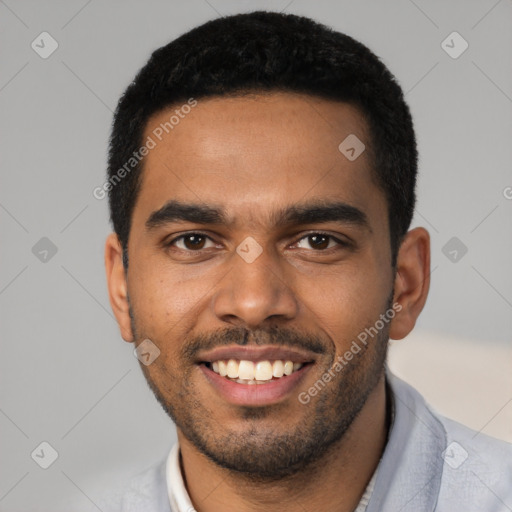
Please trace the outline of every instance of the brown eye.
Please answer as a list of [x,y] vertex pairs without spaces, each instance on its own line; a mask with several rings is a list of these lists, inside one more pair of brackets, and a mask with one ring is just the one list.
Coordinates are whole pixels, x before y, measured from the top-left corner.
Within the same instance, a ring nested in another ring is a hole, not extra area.
[[310,235],[308,238],[310,245],[316,249],[325,249],[328,247],[329,243],[329,239],[330,237],[323,235],[318,234],[320,235]]
[[182,235],[176,238],[169,243],[170,246],[175,246],[180,249],[188,251],[198,251],[205,248],[208,242],[213,243],[207,236],[200,233],[190,233],[188,234]]
[[193,235],[188,235],[184,237],[184,244],[187,248],[192,250],[197,249],[202,249],[205,244],[206,238],[200,235],[192,234]]
[[319,233],[313,233],[302,238],[298,243],[298,247],[303,248],[311,248],[320,251],[331,248],[337,245],[340,246],[346,245],[345,244],[332,236],[327,234]]

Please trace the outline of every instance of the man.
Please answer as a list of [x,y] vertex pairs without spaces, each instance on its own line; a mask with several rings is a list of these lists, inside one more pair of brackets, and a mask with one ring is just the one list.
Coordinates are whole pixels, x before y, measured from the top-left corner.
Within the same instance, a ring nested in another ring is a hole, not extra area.
[[101,510],[190,512],[279,510],[455,512],[512,510],[512,447],[435,414],[415,390],[389,373],[385,365],[388,339],[403,339],[413,328],[428,296],[430,265],[429,234],[423,227],[408,231],[414,209],[417,155],[413,124],[400,87],[377,57],[357,41],[300,16],[257,12],[212,20],[156,51],[125,92],[116,111],[110,147],[108,191],[114,232],[106,242],[106,265],[110,300],[124,340],[136,345],[147,382],[177,428],[178,443],[159,464],[137,476]]

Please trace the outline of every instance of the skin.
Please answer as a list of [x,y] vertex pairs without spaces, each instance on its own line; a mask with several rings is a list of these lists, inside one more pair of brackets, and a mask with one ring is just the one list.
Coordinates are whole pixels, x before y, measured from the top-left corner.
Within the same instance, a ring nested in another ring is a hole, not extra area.
[[[254,511],[279,504],[279,511],[304,510],[353,511],[382,456],[388,431],[385,380],[381,371],[388,337],[401,340],[412,330],[429,294],[430,242],[427,230],[417,227],[406,234],[398,254],[396,270],[392,268],[386,199],[373,180],[368,150],[351,162],[337,148],[352,133],[370,147],[367,127],[361,113],[350,105],[298,94],[274,93],[243,97],[203,99],[146,157],[140,194],[134,209],[128,247],[129,265],[126,273],[122,263],[122,250],[116,235],[111,233],[106,242],[105,257],[110,301],[124,341],[138,343],[149,337],[162,352],[150,366],[140,365],[159,402],[176,422],[186,486],[196,511]],[[322,349],[296,390],[280,402],[267,407],[243,407],[225,403],[184,350],[195,342],[217,345],[234,341],[239,333],[250,332],[248,343],[272,343],[271,328],[281,329],[293,347],[295,332],[304,342],[315,340]],[[269,211],[319,200],[344,202],[364,212],[368,225],[336,221],[291,225],[273,225]],[[402,308],[379,334],[307,406],[298,402],[297,394],[308,390],[348,349],[359,333],[375,323],[392,302]],[[169,222],[147,230],[147,219],[170,200],[224,207],[229,223],[204,225],[188,221]],[[286,454],[320,442],[313,425],[319,416],[323,425],[332,426],[330,445],[318,447],[318,459],[288,467],[285,453],[281,469],[278,458],[264,465],[276,452],[273,440],[288,442]],[[262,248],[261,256],[247,264],[235,250],[250,235]],[[253,475],[219,464],[238,453],[261,472]],[[145,138],[177,108],[173,105],[149,119]],[[208,236],[196,245],[181,239],[168,246],[162,244],[190,232]],[[335,239],[311,239],[307,236],[319,231]],[[262,473],[274,468],[275,475]]]

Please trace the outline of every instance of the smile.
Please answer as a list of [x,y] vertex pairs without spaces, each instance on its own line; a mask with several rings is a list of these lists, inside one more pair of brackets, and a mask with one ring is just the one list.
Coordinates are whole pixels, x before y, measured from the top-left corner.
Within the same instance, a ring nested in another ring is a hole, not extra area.
[[212,350],[201,352],[197,355],[196,364],[214,393],[224,401],[234,405],[247,406],[264,406],[284,401],[300,391],[301,384],[309,372],[315,365],[317,354],[298,348],[275,346],[250,346],[230,345],[216,348]]
[[232,359],[226,360],[221,359],[210,363],[205,363],[207,367],[220,376],[240,384],[265,384],[273,380],[280,379],[293,373],[298,371],[303,367],[303,363],[286,360],[261,360],[257,361]]

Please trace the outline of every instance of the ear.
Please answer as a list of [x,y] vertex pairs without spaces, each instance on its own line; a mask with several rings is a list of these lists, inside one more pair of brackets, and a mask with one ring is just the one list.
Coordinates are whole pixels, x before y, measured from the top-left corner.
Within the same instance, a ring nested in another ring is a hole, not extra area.
[[122,338],[129,343],[135,340],[132,332],[129,311],[126,276],[123,261],[123,254],[122,247],[116,234],[111,232],[106,241],[105,248],[105,264],[109,298],[111,306],[119,326]]
[[395,340],[402,339],[410,333],[414,327],[415,323],[425,304],[430,286],[430,234],[423,228],[419,227],[410,231],[405,235],[397,256],[397,272],[395,278],[394,304],[400,304],[401,308],[392,321],[390,326],[389,337]]

